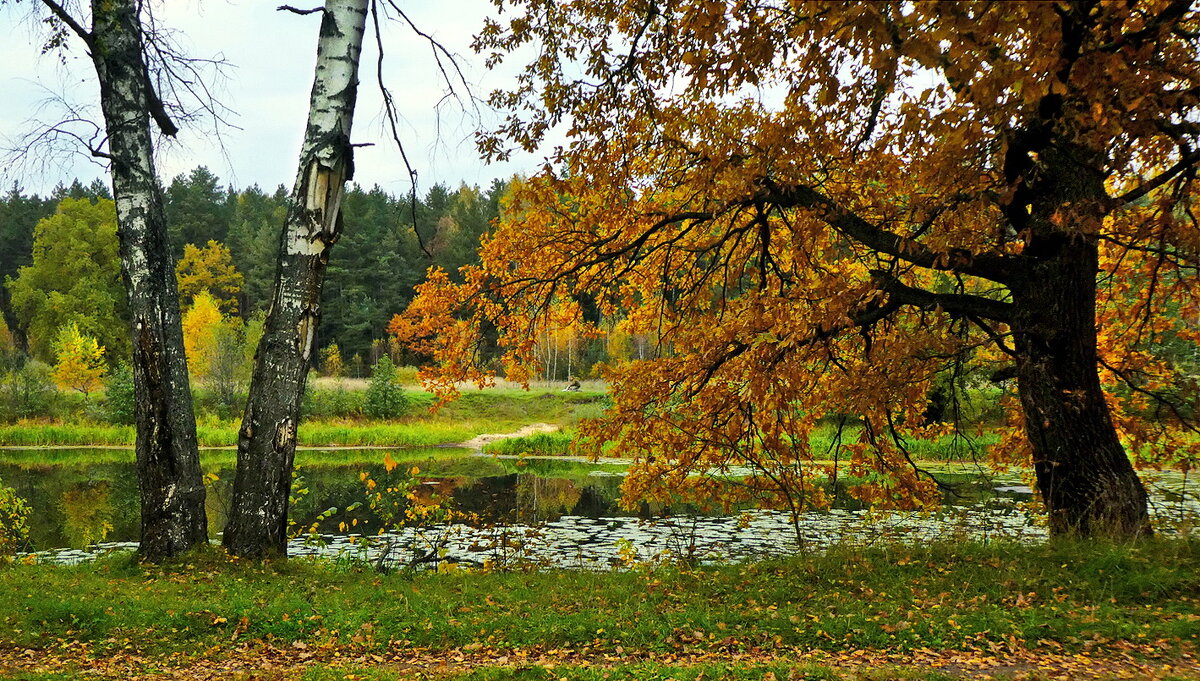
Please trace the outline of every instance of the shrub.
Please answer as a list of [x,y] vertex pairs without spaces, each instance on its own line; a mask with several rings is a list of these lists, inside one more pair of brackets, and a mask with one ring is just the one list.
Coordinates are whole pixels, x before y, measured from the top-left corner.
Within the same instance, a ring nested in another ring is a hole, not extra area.
[[106,383],[104,402],[104,414],[107,421],[115,425],[133,425],[135,421],[135,405],[136,401],[132,371],[127,365],[121,364],[110,375]]
[[21,368],[5,372],[0,377],[0,417],[7,421],[51,415],[55,407],[54,403],[59,394],[52,381],[50,366],[35,360],[28,360]]
[[341,419],[361,417],[364,411],[365,395],[363,391],[348,390],[340,384],[332,389],[317,389],[310,386],[306,389],[302,407],[305,418],[328,418]]
[[410,385],[417,386],[420,382],[418,377],[419,367],[406,365],[396,367],[396,382],[402,385]]
[[367,416],[376,419],[391,419],[400,417],[407,412],[408,402],[403,390],[397,383],[397,370],[389,356],[383,355],[375,366],[367,389],[364,410]]
[[28,521],[31,511],[28,503],[11,488],[0,485],[0,562],[8,557],[25,548],[28,542],[29,528]]

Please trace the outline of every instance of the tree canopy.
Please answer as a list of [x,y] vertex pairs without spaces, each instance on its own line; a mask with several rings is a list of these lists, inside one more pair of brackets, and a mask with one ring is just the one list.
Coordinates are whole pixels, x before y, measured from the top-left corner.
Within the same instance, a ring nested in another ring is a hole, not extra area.
[[[1122,443],[1140,459],[1193,466],[1200,452],[1195,426],[1196,387],[1175,379],[1189,371],[1163,346],[1195,343],[1200,237],[1194,212],[1200,122],[1200,15],[1188,1],[1090,2],[680,2],[513,3],[479,35],[476,46],[495,62],[534,50],[516,88],[492,98],[510,113],[501,129],[479,141],[490,158],[537,146],[556,125],[568,134],[541,174],[515,191],[514,210],[457,285],[444,272],[432,275],[395,329],[438,358],[441,368],[427,377],[448,396],[459,379],[487,380],[491,368],[475,360],[496,327],[508,377],[525,378],[537,363],[533,340],[542,328],[570,316],[587,323],[586,310],[658,338],[653,358],[610,366],[614,408],[585,432],[639,459],[624,485],[634,497],[710,496],[716,478],[690,476],[748,465],[753,474],[726,490],[728,500],[759,494],[786,508],[827,503],[815,479],[851,476],[859,499],[886,506],[917,508],[936,501],[938,484],[907,451],[912,437],[951,434],[953,426],[926,421],[929,394],[938,377],[1015,379],[1011,436],[992,453],[997,462],[1031,464],[1055,534],[1138,536],[1148,531],[1145,494]],[[811,451],[808,438],[822,420],[844,423],[847,416],[862,426],[832,451]]]
[[121,281],[115,205],[111,199],[96,200],[64,198],[59,203],[55,214],[39,221],[34,229],[31,264],[20,268],[17,277],[6,282],[15,315],[29,336],[31,353],[46,362],[54,359],[53,345],[60,329],[74,321],[85,334],[95,336],[111,357],[125,357],[129,351],[126,304]]
[[184,245],[183,257],[176,263],[176,275],[181,305],[184,309],[192,304],[193,299],[202,291],[207,291],[218,304],[223,314],[236,315],[239,309],[238,298],[244,283],[244,278],[234,265],[230,249],[224,245],[214,240],[209,240],[203,249],[191,243]]

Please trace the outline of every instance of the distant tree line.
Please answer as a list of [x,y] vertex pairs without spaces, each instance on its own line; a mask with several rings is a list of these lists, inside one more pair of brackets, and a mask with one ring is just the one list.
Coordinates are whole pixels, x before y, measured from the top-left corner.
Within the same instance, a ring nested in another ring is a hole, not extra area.
[[[464,185],[455,190],[436,183],[413,205],[408,196],[397,197],[378,187],[349,189],[343,203],[344,232],[330,262],[317,343],[323,348],[336,344],[342,365],[337,373],[362,377],[388,348],[386,325],[392,316],[405,308],[429,267],[437,264],[456,277],[459,267],[477,262],[479,242],[500,213],[500,203],[509,183],[497,179],[486,189]],[[61,184],[45,196],[25,193],[16,183],[0,199],[0,310],[17,349],[51,363],[58,327],[73,322],[108,348],[107,357],[115,364],[128,350],[115,241],[109,187],[98,180],[86,185],[77,180],[68,185]],[[246,323],[263,313],[270,300],[280,228],[286,213],[287,190],[281,186],[268,193],[256,185],[243,189],[227,188],[208,168],[200,167],[174,178],[164,191],[171,248],[177,261],[182,304],[187,310],[200,290],[209,290],[224,315]],[[76,201],[51,229],[44,225],[46,248],[60,251],[35,268],[35,235],[39,222],[52,217],[65,200]],[[391,347],[395,360],[415,359],[399,357],[401,350]]]

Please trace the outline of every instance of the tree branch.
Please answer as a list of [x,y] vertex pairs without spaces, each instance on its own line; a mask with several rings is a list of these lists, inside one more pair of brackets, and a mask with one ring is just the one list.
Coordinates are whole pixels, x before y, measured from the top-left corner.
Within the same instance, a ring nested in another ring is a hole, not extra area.
[[42,0],[43,4],[61,21],[66,25],[79,37],[83,40],[90,50],[94,48],[94,39],[92,33],[88,31],[72,16],[67,12],[63,6],[53,0]]
[[149,66],[147,61],[143,77],[147,107],[149,113],[162,133],[169,137],[175,137],[179,130],[169,115],[150,77]]
[[1011,321],[1013,304],[969,294],[942,294],[930,292],[903,284],[893,276],[884,271],[873,271],[872,275],[878,289],[887,293],[892,300],[904,305],[911,305],[924,308],[940,308],[951,315],[969,318],[976,317],[1004,323]]
[[1143,197],[1176,177],[1187,170],[1192,169],[1200,159],[1200,151],[1192,151],[1184,156],[1175,164],[1154,178],[1144,183],[1138,187],[1112,199],[1112,206],[1117,207],[1125,205]]
[[282,5],[277,7],[277,11],[288,11],[300,15],[307,15],[315,13],[323,12],[325,11],[323,7],[318,7],[306,10],[299,9],[289,5]]
[[1098,357],[1098,363],[1115,375],[1133,391],[1146,396],[1168,409],[1175,417],[1181,426],[1194,433],[1200,434],[1200,427],[1183,412],[1187,410],[1157,391],[1147,389],[1138,385],[1133,377],[1127,372],[1107,362],[1103,357]]
[[986,253],[974,254],[964,249],[953,250],[949,253],[939,253],[914,240],[904,237],[873,224],[811,187],[802,184],[783,188],[767,180],[763,195],[754,198],[767,201],[782,207],[797,207],[817,210],[819,218],[842,234],[876,251],[925,268],[955,272],[983,278],[1000,283],[1008,283],[1016,273],[1017,260],[1010,256]]

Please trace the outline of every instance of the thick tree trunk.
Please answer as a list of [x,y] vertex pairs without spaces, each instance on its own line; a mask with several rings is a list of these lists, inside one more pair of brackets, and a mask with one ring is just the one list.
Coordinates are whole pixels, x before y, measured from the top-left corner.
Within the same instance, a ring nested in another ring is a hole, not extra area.
[[1043,153],[1039,197],[1032,202],[1029,241],[1024,253],[1029,265],[1010,282],[1014,308],[1013,329],[1017,356],[1017,380],[1039,490],[1047,509],[1051,534],[1058,537],[1098,537],[1131,538],[1150,534],[1146,493],[1117,435],[1098,376],[1097,335],[1095,318],[1096,278],[1099,269],[1096,233],[1103,218],[1103,179],[1084,151],[1048,149]]
[[155,174],[149,120],[148,83],[143,54],[143,41],[136,0],[92,0],[93,34],[92,56],[101,87],[101,103],[109,139],[122,266],[132,321],[133,349],[132,364],[136,396],[136,452],[141,508],[141,555],[150,560],[162,560],[207,542],[205,491],[198,457],[194,416],[185,357],[174,268],[168,247],[162,197]]
[[367,0],[327,0],[324,11],[307,129],[280,249],[276,286],[257,353],[250,393],[239,436],[237,467],[230,519],[224,533],[224,544],[234,555],[256,557],[286,554],[288,501],[301,403],[320,316],[320,300],[330,248],[340,235],[340,206],[345,182],[353,175],[352,150],[349,139],[357,88],[357,71],[367,12]]
[[1033,275],[1014,290],[1018,387],[1033,455],[1037,486],[1046,506],[1052,535],[1134,537],[1149,533],[1147,495],[1115,431],[1097,373],[1095,314],[1096,244],[1081,240],[1063,244],[1060,257],[1036,266]]

